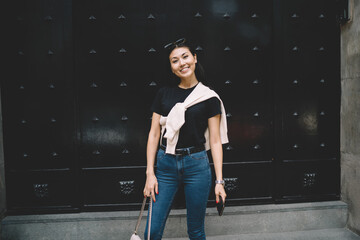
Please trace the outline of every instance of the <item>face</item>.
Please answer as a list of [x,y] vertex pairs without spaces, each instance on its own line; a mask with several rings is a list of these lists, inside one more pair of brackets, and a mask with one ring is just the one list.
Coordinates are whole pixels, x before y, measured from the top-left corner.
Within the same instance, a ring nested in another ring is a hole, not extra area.
[[180,78],[185,78],[189,77],[194,74],[195,74],[195,64],[197,63],[197,59],[196,54],[194,56],[187,47],[178,47],[180,48],[176,48],[170,53],[169,57],[171,68],[173,73]]

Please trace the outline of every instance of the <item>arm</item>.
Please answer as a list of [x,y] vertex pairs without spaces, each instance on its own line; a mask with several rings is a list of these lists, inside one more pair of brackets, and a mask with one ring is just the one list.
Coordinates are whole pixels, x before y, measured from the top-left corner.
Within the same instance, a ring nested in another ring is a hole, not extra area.
[[[223,156],[222,145],[220,135],[220,114],[217,115],[208,119],[209,134],[209,138],[212,157],[213,158],[214,168],[216,176],[216,180],[223,180],[222,170],[223,162]],[[216,184],[215,187],[216,202],[220,201],[219,200],[219,196],[221,196],[222,197],[224,202],[225,202],[226,195],[227,196],[223,185],[219,184]]]
[[150,192],[151,194],[154,202],[156,201],[155,194],[155,192],[158,193],[158,185],[154,170],[154,166],[156,153],[158,145],[160,138],[161,131],[159,122],[160,120],[160,115],[154,112],[152,118],[151,128],[148,136],[147,149],[147,158],[146,181],[145,186],[143,192],[145,197],[146,196],[150,196]]

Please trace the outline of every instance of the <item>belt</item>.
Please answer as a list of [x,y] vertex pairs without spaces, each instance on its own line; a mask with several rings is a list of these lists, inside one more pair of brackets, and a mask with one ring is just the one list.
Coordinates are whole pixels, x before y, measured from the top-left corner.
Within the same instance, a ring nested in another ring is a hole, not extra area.
[[[175,154],[178,155],[187,155],[203,151],[205,150],[205,147],[203,146],[192,146],[194,147],[183,148],[175,149]],[[166,146],[162,145],[160,145],[160,148],[165,151],[166,150]]]

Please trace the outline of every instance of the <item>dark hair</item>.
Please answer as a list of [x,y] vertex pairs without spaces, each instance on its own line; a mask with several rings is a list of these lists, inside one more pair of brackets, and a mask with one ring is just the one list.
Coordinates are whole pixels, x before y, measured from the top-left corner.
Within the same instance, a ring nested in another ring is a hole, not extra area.
[[[184,47],[188,48],[192,55],[196,54],[194,46],[187,40],[184,41],[178,44],[173,44],[172,46],[165,49],[167,54],[166,53],[167,58],[169,73],[171,80],[169,84],[169,85],[173,85],[178,84],[180,80],[171,70],[171,65],[169,60],[169,56],[174,49],[177,48]],[[195,68],[195,74],[198,81],[203,83],[204,85],[208,85],[208,81],[206,80],[205,75],[204,69],[200,62],[199,63],[199,59],[197,59],[197,62]]]

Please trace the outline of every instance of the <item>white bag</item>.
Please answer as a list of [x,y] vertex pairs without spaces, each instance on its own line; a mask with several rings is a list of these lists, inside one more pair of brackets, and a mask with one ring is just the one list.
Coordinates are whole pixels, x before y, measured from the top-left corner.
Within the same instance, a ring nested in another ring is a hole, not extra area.
[[[142,216],[145,206],[147,198],[148,197],[144,197],[144,198],[141,209],[138,219],[135,229],[135,230],[130,239],[131,240],[141,240],[141,239],[138,234],[137,236],[138,227],[139,227]],[[148,229],[148,233],[147,240],[150,240],[150,234],[151,224],[152,206],[152,202],[151,197],[150,195],[149,212],[149,218]]]
[[141,240],[141,238],[135,233],[131,236],[130,240]]

